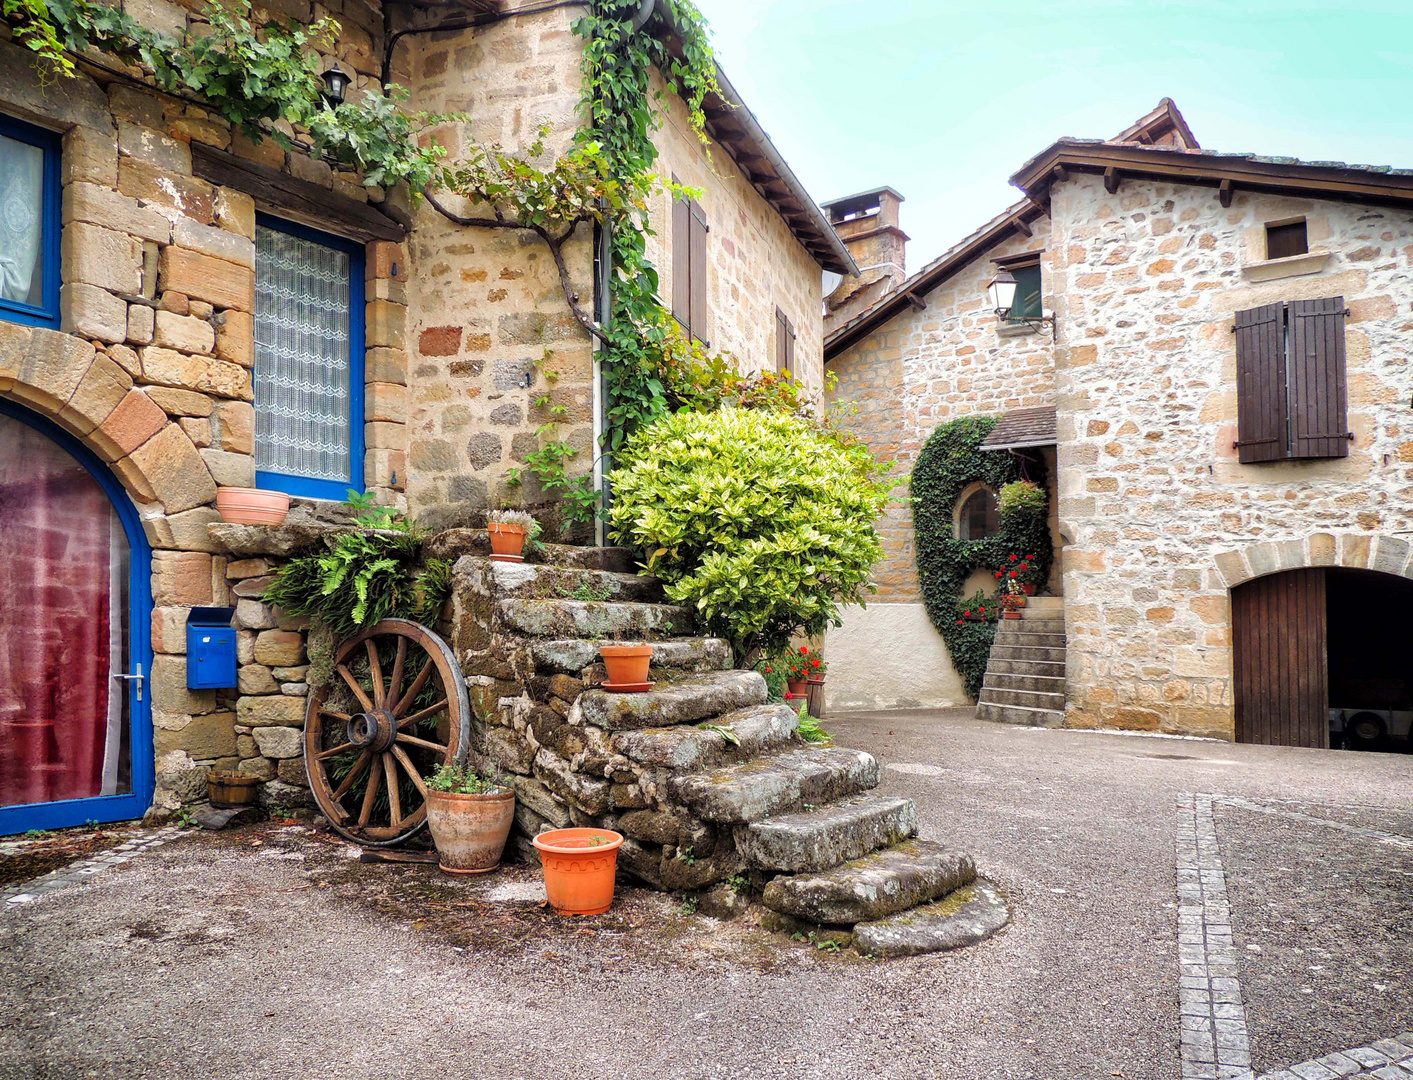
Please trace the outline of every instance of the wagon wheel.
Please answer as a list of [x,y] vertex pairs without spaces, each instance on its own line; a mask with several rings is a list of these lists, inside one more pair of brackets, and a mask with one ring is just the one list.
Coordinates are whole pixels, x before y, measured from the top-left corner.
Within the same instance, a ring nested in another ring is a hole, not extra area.
[[338,834],[364,846],[389,847],[405,841],[426,826],[426,778],[443,762],[464,762],[469,740],[470,711],[466,688],[452,651],[439,636],[414,622],[389,618],[353,636],[340,646],[334,660],[335,677],[329,685],[311,690],[306,713],[305,758],[311,790],[318,805]]

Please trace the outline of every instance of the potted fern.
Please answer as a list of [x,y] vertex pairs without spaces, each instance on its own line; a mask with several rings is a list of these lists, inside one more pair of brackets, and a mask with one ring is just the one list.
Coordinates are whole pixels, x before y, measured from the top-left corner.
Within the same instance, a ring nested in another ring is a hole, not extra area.
[[490,538],[493,560],[519,562],[524,560],[523,550],[528,543],[533,543],[540,531],[540,525],[532,515],[522,510],[502,509],[490,513],[487,518],[487,528]]

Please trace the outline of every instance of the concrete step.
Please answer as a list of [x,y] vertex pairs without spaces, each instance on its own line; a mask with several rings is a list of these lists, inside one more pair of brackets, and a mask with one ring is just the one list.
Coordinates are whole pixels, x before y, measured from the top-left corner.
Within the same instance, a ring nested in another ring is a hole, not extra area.
[[1066,663],[1058,661],[1013,660],[998,658],[993,650],[986,672],[1027,676],[1042,676],[1063,678],[1066,671]]
[[1025,645],[994,644],[990,653],[991,658],[1015,660],[1065,663],[1066,651],[1064,647],[1041,647]]
[[917,808],[911,799],[875,796],[860,796],[806,811],[766,818],[735,829],[736,848],[749,863],[757,868],[795,873],[826,870],[913,836],[917,830]]
[[1007,628],[998,631],[994,644],[1055,648],[1065,648],[1067,640],[1063,633],[1036,632],[1024,629],[1019,630]]
[[839,801],[877,786],[879,774],[878,762],[866,752],[835,748],[809,747],[801,750],[760,757],[748,762],[711,772],[681,775],[669,779],[667,787],[671,799],[705,821],[734,825],[751,823],[793,809]]
[[1029,675],[997,671],[988,665],[983,684],[983,689],[1010,690],[1026,691],[1064,695],[1065,681],[1064,676]]
[[685,676],[680,682],[664,684],[650,691],[639,693],[617,693],[595,688],[582,693],[571,708],[568,719],[571,724],[585,723],[611,731],[636,730],[694,723],[736,710],[766,704],[768,693],[764,678],[755,671],[731,670]]
[[878,920],[858,923],[854,928],[853,945],[860,954],[881,957],[905,956],[958,949],[979,943],[998,931],[1010,921],[1010,912],[1005,900],[996,887],[984,879],[977,879],[936,902],[924,904]]
[[1064,598],[1057,596],[1033,596],[1028,598],[1028,603],[1024,610],[1028,613],[1042,613],[1048,617],[1063,616],[1064,606]]
[[627,602],[605,602],[562,599],[512,599],[497,600],[497,609],[502,625],[509,631],[540,638],[580,637],[598,640],[619,637],[665,636],[690,634],[694,628],[692,612],[688,608],[671,605]]
[[816,923],[849,925],[878,920],[935,899],[973,882],[977,876],[972,857],[931,841],[911,839],[822,872],[777,877],[767,884],[762,898],[765,905],[777,912]]
[[[611,739],[612,750],[641,764],[685,771],[713,766],[729,756],[748,757],[778,749],[791,743],[798,724],[798,714],[787,705],[779,703],[753,706],[729,712],[697,726],[681,726],[616,732]],[[728,729],[735,737],[735,743],[703,724]]]
[[[650,663],[651,668],[688,672],[726,671],[732,667],[733,659],[729,643],[722,639],[705,637],[684,637],[652,642],[653,652]],[[532,647],[537,673],[546,675],[563,673],[578,676],[587,668],[599,661],[599,644],[643,644],[641,640],[604,641],[579,639],[554,639],[546,641],[535,641]]]
[[989,721],[1035,727],[1055,728],[1062,727],[1064,722],[1064,712],[1059,710],[978,702],[975,713],[976,718]]
[[656,578],[630,573],[619,573],[593,569],[581,569],[526,562],[493,562],[488,566],[496,595],[503,598],[542,599],[546,600],[619,601],[643,603],[663,603],[665,599],[661,583]]
[[1053,710],[1063,710],[1065,703],[1063,692],[1040,692],[989,687],[983,684],[978,701],[990,705],[1020,706],[1030,708]]

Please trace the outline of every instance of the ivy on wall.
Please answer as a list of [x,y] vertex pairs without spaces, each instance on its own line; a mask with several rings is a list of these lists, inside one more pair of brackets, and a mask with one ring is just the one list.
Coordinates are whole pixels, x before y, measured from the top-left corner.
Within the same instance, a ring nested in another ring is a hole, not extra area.
[[[993,417],[962,417],[939,426],[928,439],[911,474],[911,494],[920,585],[928,616],[941,634],[968,696],[978,696],[996,632],[997,623],[958,620],[957,605],[967,578],[977,567],[994,572],[1009,569],[1009,555],[1034,555],[1037,576],[1048,576],[1054,553],[1045,507],[1002,515],[999,533],[983,540],[960,540],[955,537],[954,512],[965,487],[979,481],[994,492],[1022,476],[1020,459],[1008,452],[978,450],[997,422]],[[1030,478],[1044,486],[1032,465]]]

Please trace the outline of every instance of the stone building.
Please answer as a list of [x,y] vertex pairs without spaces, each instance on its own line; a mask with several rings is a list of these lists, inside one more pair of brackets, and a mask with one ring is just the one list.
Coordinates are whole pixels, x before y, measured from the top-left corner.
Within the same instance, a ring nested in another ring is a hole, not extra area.
[[[138,70],[81,61],[79,77],[48,84],[30,54],[0,29],[0,546],[6,590],[0,605],[0,832],[166,812],[201,794],[209,763],[267,778],[267,790],[296,801],[305,782],[299,739],[306,691],[304,625],[270,611],[258,599],[290,541],[234,551],[219,539],[217,486],[265,486],[290,492],[294,533],[316,542],[351,487],[405,510],[431,528],[479,523],[489,507],[543,496],[506,486],[506,473],[538,445],[546,369],[559,373],[550,397],[566,407],[560,435],[580,450],[576,467],[590,469],[601,424],[597,358],[589,336],[570,318],[552,259],[529,233],[465,228],[307,152],[311,141],[296,131],[293,150],[247,140],[199,102],[156,92]],[[790,364],[810,386],[822,384],[821,270],[852,271],[848,252],[725,79],[706,103],[710,147],[694,140],[681,102],[669,96],[659,140],[663,170],[700,189],[685,233],[666,199],[651,208],[665,297],[673,294],[677,246],[692,244],[692,332],[751,370],[777,367],[776,310],[795,326]],[[337,18],[342,32],[321,66],[337,64],[352,75],[351,95],[390,80],[411,89],[411,108],[467,112],[472,122],[438,130],[453,159],[472,141],[524,147],[542,118],[550,124],[549,153],[564,150],[580,123],[580,41],[570,26],[585,5],[466,0],[458,6],[331,0],[258,0],[254,20]],[[226,689],[189,689],[186,632],[192,607],[235,606],[240,685]],[[126,0],[128,14],[168,34],[200,32],[203,3]],[[564,247],[570,276],[588,306],[602,310],[594,266],[599,238],[586,226]]]
[[[1113,140],[1060,139],[1012,176],[1024,199],[860,310],[826,320],[826,362],[839,378],[838,397],[861,402],[855,430],[906,474],[936,425],[966,414],[1002,417],[989,446],[1047,457],[1058,559],[1049,591],[1063,600],[1064,662],[1049,691],[982,692],[983,712],[1009,720],[1209,735],[1251,741],[1327,745],[1327,710],[1365,712],[1363,736],[1409,702],[1407,625],[1383,614],[1408,596],[1413,467],[1407,408],[1412,397],[1413,171],[1204,151],[1169,99]],[[892,520],[877,602],[831,637],[833,705],[964,704],[945,649],[921,611],[910,517],[903,509]],[[1030,267],[1047,322],[999,319],[985,287],[999,269]],[[915,674],[896,691],[879,678],[879,634],[897,641],[896,662]],[[850,644],[862,634],[875,644],[854,664]]]

